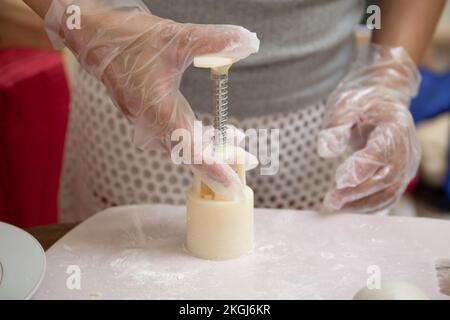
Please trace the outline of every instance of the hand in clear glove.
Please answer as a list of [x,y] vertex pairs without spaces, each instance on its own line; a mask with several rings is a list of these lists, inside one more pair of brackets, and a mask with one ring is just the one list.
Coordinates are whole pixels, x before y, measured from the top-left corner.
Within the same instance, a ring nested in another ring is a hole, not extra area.
[[[174,144],[171,140],[171,133],[176,129],[183,128],[192,133],[195,117],[189,104],[179,89],[182,74],[192,62],[195,56],[218,53],[231,57],[235,61],[242,59],[259,50],[259,41],[255,34],[241,27],[226,25],[200,25],[179,23],[152,15],[140,0],[109,1],[93,0],[54,0],[45,18],[48,33],[55,47],[68,46],[84,68],[103,82],[114,102],[134,125],[134,143],[141,148],[157,148],[170,152]],[[243,198],[243,190],[236,173],[227,165],[223,163],[203,164],[190,166],[197,173],[201,175],[212,190],[227,198]],[[81,29],[70,30],[65,22],[69,17],[65,12],[68,5],[77,5],[81,10]]]
[[354,66],[330,96],[323,129],[319,134],[318,152],[321,157],[332,158],[344,155],[349,148],[353,152],[337,169],[335,177],[335,187],[326,194],[324,201],[325,208],[332,211],[347,210],[345,211],[373,212],[387,208],[395,203],[404,191],[409,181],[415,176],[421,158],[421,149],[416,136],[414,123],[408,108],[411,98],[416,95],[420,79],[416,66],[404,49],[372,45],[361,52]]

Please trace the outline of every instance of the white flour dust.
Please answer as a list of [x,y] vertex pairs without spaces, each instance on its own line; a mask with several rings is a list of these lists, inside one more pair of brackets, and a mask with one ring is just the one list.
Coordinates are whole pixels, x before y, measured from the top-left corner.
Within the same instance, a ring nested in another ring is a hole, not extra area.
[[149,257],[147,251],[140,249],[127,249],[121,252],[120,258],[113,259],[110,263],[111,270],[114,272],[114,276],[118,279],[125,279],[130,282],[130,286],[141,286],[149,283],[156,284],[160,284],[165,286],[176,285],[186,277],[189,273],[187,272],[176,272],[168,270],[167,269],[174,266],[167,265],[163,266],[154,262],[155,257]]

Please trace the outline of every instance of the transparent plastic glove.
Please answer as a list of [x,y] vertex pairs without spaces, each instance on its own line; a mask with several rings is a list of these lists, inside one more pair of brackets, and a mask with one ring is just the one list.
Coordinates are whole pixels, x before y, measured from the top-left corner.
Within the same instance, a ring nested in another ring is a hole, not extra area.
[[[259,41],[255,34],[239,26],[182,24],[152,15],[141,1],[135,0],[107,1],[99,0],[53,0],[45,19],[47,31],[55,47],[59,48],[65,45],[70,48],[84,68],[104,83],[114,103],[135,126],[133,141],[139,148],[156,148],[170,152],[173,145],[171,134],[175,129],[183,128],[191,132],[195,118],[190,106],[179,89],[182,74],[192,62],[195,56],[214,53],[219,53],[231,57],[236,61],[258,51]],[[208,178],[204,181],[214,190],[214,185],[220,184],[230,197],[235,198],[243,197],[243,191],[231,168],[225,164],[216,163],[209,165],[196,165],[195,169]],[[73,21],[73,14],[66,13],[67,8],[76,5],[81,13],[80,29],[73,29],[67,22]]]
[[421,158],[421,149],[416,136],[414,123],[408,108],[411,98],[416,95],[420,79],[416,66],[404,49],[371,45],[360,52],[358,59],[348,74],[329,97],[327,116],[325,117],[324,128],[319,134],[318,152],[320,156],[327,158],[338,157],[350,149],[353,153],[338,167],[335,177],[336,181],[335,187],[326,194],[324,201],[325,208],[334,211],[345,210],[363,212],[373,212],[387,208],[395,203],[404,191],[408,183],[416,173]]
[[257,167],[259,163],[257,157],[247,151],[242,147],[245,142],[245,133],[241,130],[232,125],[226,125],[226,148],[221,149],[214,146],[213,139],[215,133],[213,126],[205,126],[203,132],[203,150],[205,157],[220,157],[224,159],[226,163],[233,166],[239,164],[243,164],[245,167],[245,171],[251,170]]
[[[258,160],[254,155],[245,150],[242,146],[245,141],[245,134],[239,129],[231,125],[227,125],[225,147],[218,147],[213,145],[214,128],[211,126],[204,127],[202,142],[203,158],[205,163],[220,163],[224,162],[231,167],[244,164],[246,171],[252,170],[258,166]],[[219,195],[227,195],[226,188],[222,185],[214,181],[210,181],[213,186],[212,190]],[[203,181],[205,181],[204,171],[198,170],[196,165],[192,166],[192,171]],[[238,181],[239,185],[242,186],[239,177],[236,172],[232,169],[233,181]]]

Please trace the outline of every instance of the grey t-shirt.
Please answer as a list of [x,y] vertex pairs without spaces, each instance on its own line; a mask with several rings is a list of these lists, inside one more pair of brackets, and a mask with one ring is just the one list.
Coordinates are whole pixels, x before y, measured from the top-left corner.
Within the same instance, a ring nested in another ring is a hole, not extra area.
[[[240,25],[256,33],[261,41],[260,51],[246,59],[237,63],[231,68],[229,76],[229,99],[231,116],[244,117],[291,111],[306,106],[326,97],[330,93],[345,74],[352,60],[355,47],[353,32],[353,28],[362,17],[364,5],[363,0],[144,0],[153,14],[180,22],[215,24],[231,24]],[[191,67],[186,72],[183,78],[181,89],[195,111],[211,112],[212,102],[210,76],[206,70]]]

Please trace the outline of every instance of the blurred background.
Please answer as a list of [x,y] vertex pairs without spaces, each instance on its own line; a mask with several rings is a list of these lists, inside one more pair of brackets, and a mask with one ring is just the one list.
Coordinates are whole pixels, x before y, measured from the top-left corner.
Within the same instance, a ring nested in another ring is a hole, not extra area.
[[[57,222],[59,181],[62,164],[70,101],[70,92],[75,84],[71,79],[72,57],[68,51],[54,52],[44,30],[42,20],[19,0],[1,0],[0,5],[0,220],[24,227]],[[411,109],[418,128],[418,133],[423,149],[423,158],[417,177],[412,181],[404,197],[388,214],[410,216],[423,216],[450,219],[450,174],[449,170],[450,114],[450,5],[448,2],[432,42],[429,47],[421,69],[423,79],[418,97],[412,102]],[[355,31],[361,46],[370,39],[370,31],[362,24]]]

